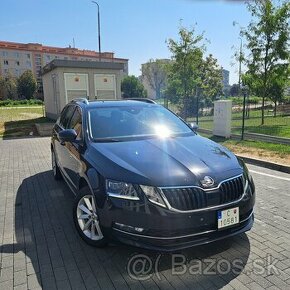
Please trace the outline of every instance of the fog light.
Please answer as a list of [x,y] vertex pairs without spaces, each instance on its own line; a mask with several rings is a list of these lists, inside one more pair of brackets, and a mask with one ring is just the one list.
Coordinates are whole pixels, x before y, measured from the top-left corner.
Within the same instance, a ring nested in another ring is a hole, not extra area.
[[129,226],[131,225],[120,224],[122,223],[114,223],[115,228],[125,231],[133,233],[140,233],[144,231],[144,228]]

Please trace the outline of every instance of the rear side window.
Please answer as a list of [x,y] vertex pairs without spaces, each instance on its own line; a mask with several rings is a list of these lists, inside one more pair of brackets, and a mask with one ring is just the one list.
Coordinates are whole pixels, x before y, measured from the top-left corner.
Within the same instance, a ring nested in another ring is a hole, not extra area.
[[81,109],[78,107],[77,106],[70,121],[68,126],[66,127],[69,129],[74,129],[76,131],[77,135],[77,139],[81,139],[82,137],[82,116]]
[[65,129],[66,129],[68,125],[74,111],[75,107],[71,105],[67,107],[66,107],[62,113],[60,119],[60,123],[59,121],[60,126],[64,128]]

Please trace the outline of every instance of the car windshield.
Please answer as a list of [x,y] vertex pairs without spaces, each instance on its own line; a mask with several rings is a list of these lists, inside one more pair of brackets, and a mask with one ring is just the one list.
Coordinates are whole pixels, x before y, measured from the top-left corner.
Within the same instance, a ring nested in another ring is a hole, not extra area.
[[194,134],[190,128],[174,114],[161,106],[155,105],[151,105],[145,104],[147,105],[104,107],[97,108],[89,110],[89,126],[91,137],[96,141],[119,141],[129,139],[148,137],[158,137],[162,138],[171,137],[190,134]]

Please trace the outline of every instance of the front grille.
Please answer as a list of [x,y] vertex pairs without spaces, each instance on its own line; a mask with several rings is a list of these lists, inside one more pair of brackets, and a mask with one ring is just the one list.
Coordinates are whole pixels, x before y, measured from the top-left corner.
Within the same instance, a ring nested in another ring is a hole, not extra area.
[[216,206],[224,204],[238,200],[242,197],[244,190],[244,180],[243,175],[235,178],[222,182],[219,187],[211,190],[206,191],[198,187],[171,188],[162,188],[163,193],[171,207],[178,210],[186,211],[207,208],[207,207]]

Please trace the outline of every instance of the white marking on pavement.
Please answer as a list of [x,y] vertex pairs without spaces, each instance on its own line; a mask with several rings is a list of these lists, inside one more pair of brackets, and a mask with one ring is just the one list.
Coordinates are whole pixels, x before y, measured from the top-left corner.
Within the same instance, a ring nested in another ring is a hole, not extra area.
[[269,174],[261,172],[260,172],[253,170],[248,170],[253,173],[262,175],[270,177],[279,179],[287,181],[290,181],[290,178],[283,177]]
[[279,189],[278,188],[270,186],[267,186],[267,188],[275,190]]

